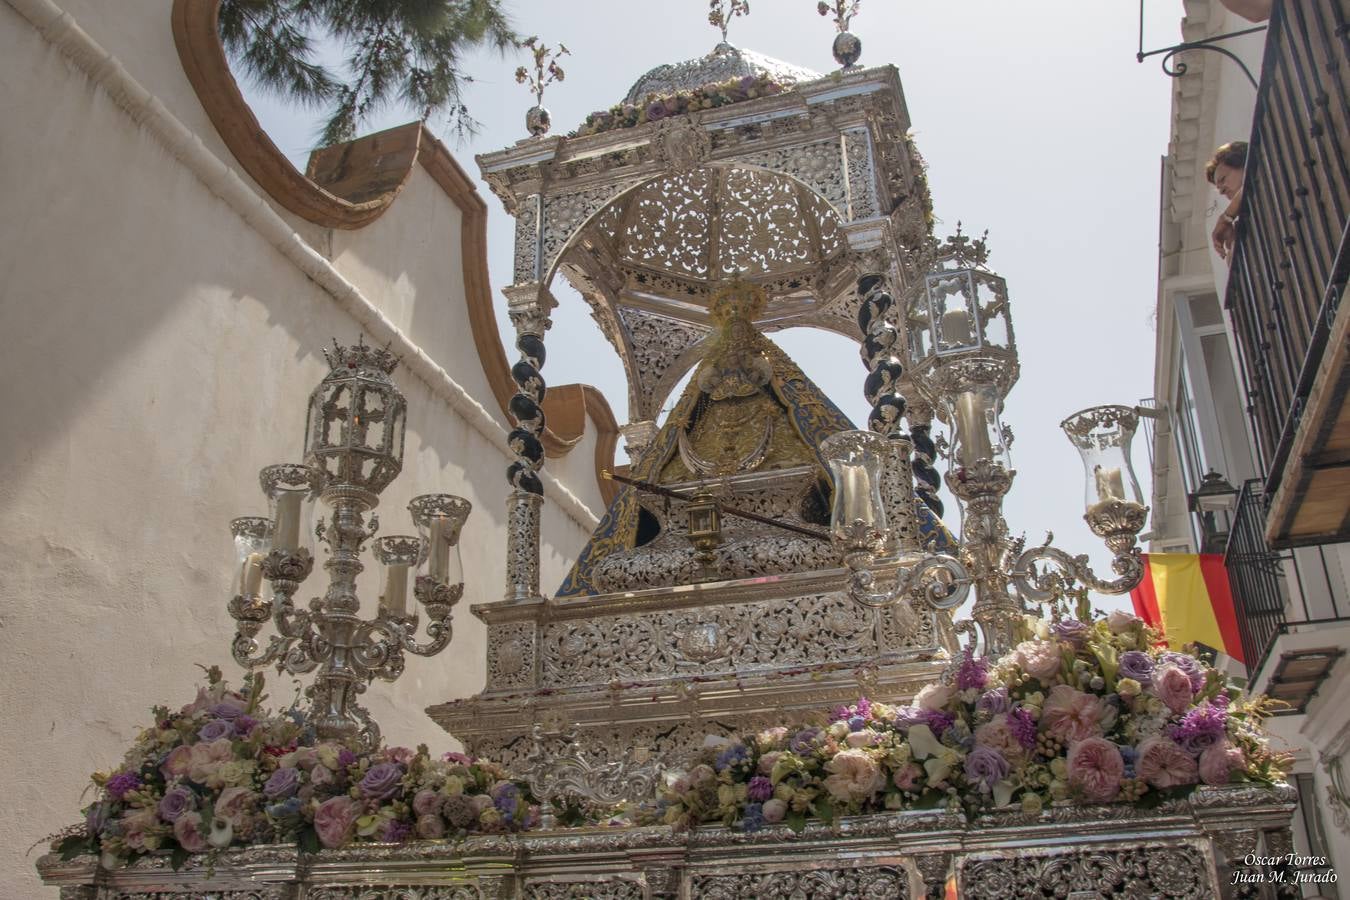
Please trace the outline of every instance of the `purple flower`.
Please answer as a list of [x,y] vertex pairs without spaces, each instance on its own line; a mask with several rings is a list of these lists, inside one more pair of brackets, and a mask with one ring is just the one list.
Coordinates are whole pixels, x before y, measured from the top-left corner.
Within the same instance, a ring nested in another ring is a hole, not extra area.
[[1119,658],[1119,677],[1133,679],[1143,686],[1150,686],[1155,665],[1151,656],[1144,651],[1131,650],[1121,654]]
[[282,767],[273,772],[263,787],[263,795],[272,801],[290,797],[298,790],[300,783],[300,771],[293,767]]
[[718,754],[714,763],[714,769],[719,773],[746,761],[749,755],[748,749],[743,744],[732,744],[724,749]]
[[1008,712],[1011,705],[1006,687],[1001,687],[994,690],[985,692],[979,698],[976,705],[978,711],[991,717]]
[[656,121],[664,118],[668,115],[664,101],[659,100],[655,100],[646,107],[647,117],[649,121]]
[[1058,639],[1068,642],[1077,648],[1082,646],[1086,640],[1091,629],[1089,625],[1077,619],[1069,618],[1055,623],[1051,628]]
[[1135,778],[1135,763],[1138,757],[1138,751],[1133,747],[1126,745],[1121,745],[1119,748],[1124,764],[1123,778]]
[[167,791],[158,804],[158,811],[160,818],[167,822],[174,822],[183,814],[193,809],[196,804],[196,796],[191,790],[184,786],[178,785]]
[[266,813],[274,819],[283,819],[292,816],[298,816],[302,804],[298,797],[291,797],[283,802],[270,805],[265,807]]
[[977,689],[982,689],[987,685],[989,662],[983,658],[975,660],[972,648],[967,648],[956,675],[956,685],[958,690]]
[[401,767],[392,763],[379,763],[370,768],[360,782],[359,787],[362,796],[368,799],[381,800],[387,799],[397,793],[404,773]]
[[446,798],[441,810],[442,814],[451,825],[458,829],[466,828],[478,818],[478,812],[465,795],[457,794]]
[[1227,714],[1225,710],[1207,703],[1193,708],[1186,712],[1180,723],[1170,728],[1170,736],[1189,753],[1196,756],[1225,738],[1227,726]]
[[88,835],[93,836],[99,835],[110,819],[112,808],[112,804],[105,800],[90,805],[86,811],[86,831]]
[[1023,707],[1016,707],[1008,715],[1008,727],[1015,739],[1027,750],[1031,750],[1036,747],[1037,737],[1037,726],[1029,711]]
[[473,758],[465,754],[457,752],[451,751],[442,755],[442,760],[446,762],[458,765],[467,766],[473,764]]
[[765,823],[762,803],[747,803],[742,820],[742,829],[746,832],[754,832],[760,830],[764,827]]
[[1000,752],[990,747],[981,745],[974,748],[965,758],[964,769],[967,780],[973,784],[978,785],[981,792],[988,793],[995,784],[1005,779],[1010,771],[1010,765]]
[[344,747],[338,753],[338,763],[340,767],[345,768],[352,766],[357,762],[357,755],[352,751]]
[[398,820],[392,820],[386,823],[381,833],[381,841],[388,843],[401,843],[407,840],[411,836],[412,828],[408,823]]
[[757,775],[750,780],[747,790],[747,796],[751,801],[762,802],[772,798],[774,787],[770,779],[761,775]]
[[1204,672],[1198,660],[1188,654],[1171,651],[1161,654],[1160,659],[1161,663],[1173,663],[1187,675],[1191,685],[1192,691],[1199,692],[1206,681]]
[[742,77],[737,85],[743,90],[749,91],[748,90],[756,86],[758,79],[757,75],[748,75],[742,76]]
[[235,733],[241,737],[245,737],[255,728],[257,724],[256,720],[247,715],[240,715],[234,722]]
[[225,719],[232,720],[244,714],[245,707],[239,702],[223,701],[212,706],[210,709],[211,714],[219,719]]
[[789,750],[794,753],[801,755],[809,754],[814,747],[814,743],[820,732],[815,728],[806,728],[797,732],[789,742]]
[[863,716],[855,715],[847,719],[847,724],[851,732],[861,731],[866,727],[867,721]]
[[502,781],[493,786],[490,792],[496,807],[504,816],[509,818],[515,815],[519,804],[519,789],[510,782]]
[[130,772],[120,772],[109,779],[105,785],[105,789],[112,798],[119,801],[129,792],[141,787],[142,781],[138,774]]
[[198,737],[200,741],[208,743],[224,738],[233,737],[235,733],[235,726],[233,722],[218,718],[205,724],[198,732]]

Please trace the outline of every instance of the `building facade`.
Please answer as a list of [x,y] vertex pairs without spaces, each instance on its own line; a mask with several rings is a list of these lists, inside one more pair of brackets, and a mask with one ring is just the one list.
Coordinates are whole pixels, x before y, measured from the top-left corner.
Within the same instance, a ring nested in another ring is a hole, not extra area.
[[[1153,440],[1152,552],[1222,553],[1231,581],[1246,665],[1232,670],[1249,678],[1252,690],[1286,700],[1290,707],[1271,724],[1295,756],[1295,775],[1302,796],[1300,847],[1345,872],[1350,865],[1350,818],[1341,773],[1350,745],[1350,664],[1342,658],[1350,637],[1350,467],[1350,409],[1346,402],[1347,384],[1346,233],[1350,201],[1346,156],[1350,143],[1346,27],[1350,4],[1276,2],[1265,30],[1224,38],[1217,44],[1233,56],[1191,48],[1163,65],[1175,72],[1170,150],[1163,162]],[[1242,204],[1229,261],[1213,248],[1211,233],[1228,204],[1206,179],[1205,165],[1216,147],[1235,140],[1249,141]],[[1180,39],[1195,42],[1257,28],[1215,0],[1188,1]]]

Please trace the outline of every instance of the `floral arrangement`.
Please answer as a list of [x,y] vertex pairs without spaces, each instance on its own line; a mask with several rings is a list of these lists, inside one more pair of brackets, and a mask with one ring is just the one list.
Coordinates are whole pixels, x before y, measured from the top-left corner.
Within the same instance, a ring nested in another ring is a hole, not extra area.
[[632,811],[636,821],[686,827],[718,821],[750,832],[780,821],[799,831],[811,817],[831,822],[842,814],[939,807],[976,814],[985,809],[1013,806],[1032,814],[1051,804],[1127,802],[1146,806],[1192,791],[1198,783],[1280,782],[1285,759],[1267,748],[1259,723],[1271,710],[1270,700],[1240,700],[1221,674],[1189,654],[1158,648],[1156,635],[1137,617],[1118,611],[1092,622],[1084,609],[1081,618],[1025,619],[1019,645],[997,663],[965,655],[948,683],[926,686],[908,707],[894,707],[862,699],[829,715],[828,724],[798,728],[777,727],[749,736],[710,740],[688,771],[667,773],[659,798]]
[[499,766],[452,752],[433,760],[425,748],[384,747],[364,752],[355,744],[317,740],[302,711],[293,707],[273,716],[261,708],[263,680],[259,673],[245,678],[241,692],[231,691],[215,667],[194,700],[175,713],[162,706],[153,710],[155,724],[142,732],[115,771],[93,775],[98,798],[84,810],[85,822],[68,830],[56,847],[66,858],[82,853],[97,853],[109,869],[155,851],[172,853],[175,868],[190,854],[261,842],[297,842],[302,849],[338,848],[355,841],[394,842],[526,829],[538,822],[538,808],[525,785],[509,780]]
[[617,104],[607,110],[594,112],[588,115],[582,125],[572,136],[588,136],[622,128],[627,128],[699,110],[716,108],[760,97],[776,95],[785,90],[785,86],[765,75],[747,75],[742,77],[662,96],[651,94],[640,104]]

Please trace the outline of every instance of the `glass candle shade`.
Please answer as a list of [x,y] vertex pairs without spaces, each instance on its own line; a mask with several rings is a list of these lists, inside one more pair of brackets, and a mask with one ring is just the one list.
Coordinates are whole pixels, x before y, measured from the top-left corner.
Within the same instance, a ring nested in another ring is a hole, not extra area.
[[232,594],[249,600],[261,597],[263,578],[263,562],[270,548],[271,519],[262,517],[240,517],[230,522],[235,558],[235,571]]
[[266,467],[260,472],[260,481],[264,492],[268,499],[272,525],[272,548],[289,552],[304,551],[312,555],[314,548],[314,511],[322,481],[322,473],[312,467],[300,464],[279,464]]
[[1131,445],[1139,420],[1130,406],[1107,405],[1083,410],[1065,419],[1060,425],[1079,452],[1083,462],[1086,478],[1085,505],[1089,512],[1107,503],[1122,501],[1144,505],[1144,498],[1131,464]]
[[448,494],[428,494],[413,498],[408,507],[425,548],[424,561],[419,564],[418,575],[429,577],[441,584],[459,584],[464,581],[458,543],[461,530],[471,510],[471,504],[463,498]]
[[1007,469],[1011,463],[999,414],[1001,403],[999,392],[994,384],[973,385],[968,389],[948,396],[945,401],[953,432],[953,460],[960,466],[969,467],[981,459],[989,459]]
[[423,562],[426,546],[419,536],[394,535],[378,538],[373,544],[373,554],[382,567],[382,586],[380,596],[380,608],[392,617],[407,617],[408,601],[407,603],[409,574]]
[[933,331],[932,345],[938,354],[973,349],[979,346],[976,294],[972,273],[968,270],[952,270],[932,273],[926,276],[926,291],[930,324]]
[[834,486],[831,514],[831,535],[836,541],[855,542],[862,534],[883,535],[887,526],[885,512],[880,492],[883,459],[886,447],[885,438],[870,431],[844,431],[830,436],[822,442],[821,448],[830,468]]

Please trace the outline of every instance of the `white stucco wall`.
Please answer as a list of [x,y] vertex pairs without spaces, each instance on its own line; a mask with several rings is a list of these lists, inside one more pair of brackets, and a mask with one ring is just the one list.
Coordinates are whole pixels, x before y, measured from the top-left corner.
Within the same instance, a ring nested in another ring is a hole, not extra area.
[[[0,657],[5,663],[0,754],[10,763],[4,791],[9,814],[0,819],[0,897],[54,897],[37,885],[27,847],[77,818],[89,772],[115,765],[156,703],[186,703],[203,664],[220,664],[236,682],[241,674],[228,655],[229,518],[266,512],[255,478],[260,466],[300,456],[307,394],[327,370],[319,351],[334,337],[350,343],[363,328],[346,308],[204,183],[201,174],[168,152],[162,139],[115,103],[8,5],[0,2],[0,191],[8,214],[0,220],[0,331],[8,341],[0,362],[0,556]],[[452,745],[422,712],[426,705],[474,693],[483,684],[484,632],[468,605],[500,598],[503,585],[506,456],[489,417],[467,418],[450,403],[446,383],[395,373],[409,403],[405,470],[380,503],[383,534],[411,531],[404,507],[414,493],[445,491],[464,495],[475,505],[461,541],[468,580],[452,648],[436,660],[411,659],[401,681],[372,687],[368,703],[392,742]],[[398,202],[373,226],[337,239],[311,225],[302,230],[315,251],[341,246],[336,268],[438,365],[492,410],[463,308],[458,210],[420,168]],[[129,62],[130,73],[200,135],[205,148],[236,169],[185,90],[163,3],[70,4],[82,28]],[[543,585],[556,586],[594,523],[573,507],[547,502],[544,514]],[[593,498],[592,434],[559,474],[584,480],[576,493]],[[290,697],[289,681],[271,676],[273,699]],[[321,593],[321,570],[301,590]]]

